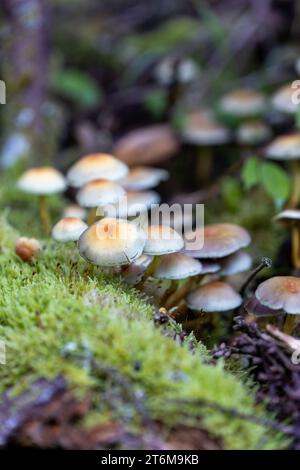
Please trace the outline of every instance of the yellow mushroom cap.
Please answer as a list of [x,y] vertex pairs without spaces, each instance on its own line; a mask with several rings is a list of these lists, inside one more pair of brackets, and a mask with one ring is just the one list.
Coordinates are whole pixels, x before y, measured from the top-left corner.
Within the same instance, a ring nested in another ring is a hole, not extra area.
[[174,253],[179,251],[184,247],[184,242],[180,234],[170,227],[165,225],[152,225],[148,227],[146,232],[147,240],[144,249],[144,253],[150,255],[161,255],[170,253]]
[[79,191],[77,195],[77,201],[82,207],[86,207],[90,208],[94,207],[103,206],[107,204],[113,204],[119,201],[125,194],[125,190],[118,184],[114,182],[107,180],[93,180],[83,186]]
[[128,174],[128,168],[124,163],[111,155],[100,153],[98,154],[93,154],[85,156],[75,163],[69,170],[67,174],[67,179],[70,185],[74,187],[80,187],[89,182],[96,179],[105,179],[115,181],[122,179]]
[[25,192],[40,195],[44,195],[58,193],[64,191],[66,187],[65,178],[59,171],[54,168],[50,167],[37,167],[26,170],[17,182],[18,188]]
[[77,241],[82,233],[89,227],[82,219],[75,217],[65,217],[55,224],[52,230],[52,237],[56,240],[60,242]]
[[100,266],[117,266],[129,264],[142,254],[145,243],[145,234],[141,228],[136,224],[123,219],[118,219],[107,217],[91,225],[81,236],[78,242],[79,250],[81,256],[90,262]]
[[299,103],[294,102],[295,89],[292,85],[292,83],[284,85],[277,90],[273,95],[271,101],[273,107],[278,111],[288,114],[295,114],[300,108]]
[[276,276],[265,281],[259,285],[255,293],[256,297],[261,304],[273,310],[283,310],[289,314],[300,314],[300,278],[289,276]]
[[189,294],[186,299],[186,302],[189,308],[193,310],[207,312],[218,312],[231,310],[240,306],[242,302],[241,296],[228,284],[220,281],[215,281],[206,284],[198,288]]
[[235,90],[227,94],[221,99],[220,106],[221,110],[226,113],[239,117],[244,117],[253,116],[261,113],[265,111],[266,105],[266,100],[264,96],[260,93],[252,89],[243,88]]
[[[203,231],[198,238],[196,231],[187,232],[186,237],[186,242],[184,251],[187,255],[199,258],[221,258],[237,251],[241,248],[248,246],[251,240],[249,233],[243,228],[237,225],[228,223],[222,224],[214,224],[208,225],[203,228]],[[196,246],[198,245],[197,239],[199,239],[200,246]],[[197,241],[193,241],[194,238]]]
[[271,142],[267,147],[265,157],[276,160],[287,160],[300,159],[300,133],[293,133],[295,134],[290,134],[278,137]]
[[169,174],[167,170],[152,167],[140,166],[136,166],[130,170],[128,174],[120,183],[126,190],[131,191],[141,191],[153,188],[157,186],[161,181],[165,181],[169,178]]
[[196,276],[202,272],[202,264],[197,260],[187,256],[181,253],[173,253],[164,255],[159,266],[154,273],[154,277],[158,279],[163,279],[174,280],[185,279],[189,277]]
[[230,133],[228,129],[216,120],[210,111],[205,110],[190,113],[186,118],[182,136],[184,141],[191,144],[202,145],[219,145],[227,143],[230,139]]

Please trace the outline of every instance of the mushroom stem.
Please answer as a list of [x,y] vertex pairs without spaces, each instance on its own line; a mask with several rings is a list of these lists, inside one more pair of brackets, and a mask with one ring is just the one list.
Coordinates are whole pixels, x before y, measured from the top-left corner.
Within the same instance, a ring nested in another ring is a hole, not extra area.
[[158,267],[161,261],[161,257],[159,256],[154,256],[152,261],[145,272],[144,273],[141,283],[142,286],[144,282],[144,281],[153,274]]
[[212,155],[211,148],[207,146],[200,146],[197,151],[197,167],[196,171],[197,177],[197,181],[201,183],[206,184],[208,183],[211,175],[212,169]]
[[293,315],[287,314],[285,319],[283,327],[283,331],[285,334],[292,335],[296,322],[296,315]]
[[240,295],[243,297],[245,294],[247,289],[251,282],[257,275],[260,271],[266,267],[270,268],[272,265],[272,261],[270,258],[264,257],[263,257],[260,264],[254,269],[250,275],[246,280],[242,286],[240,290]]
[[291,196],[287,205],[287,208],[297,208],[298,205],[300,200],[300,161],[298,160],[294,160],[291,162],[292,174],[293,178],[292,187],[292,192]]
[[162,296],[160,300],[160,304],[163,306],[164,306],[171,294],[175,293],[174,292],[177,288],[177,281],[173,280],[170,283],[169,287],[166,290]]
[[295,269],[300,269],[300,233],[299,228],[296,223],[292,228],[292,247],[291,251],[292,259],[292,263]]
[[92,225],[95,222],[97,214],[97,209],[95,206],[94,208],[90,208],[88,216],[87,223],[88,225]]
[[45,195],[40,195],[39,198],[39,206],[40,218],[43,231],[46,235],[49,235],[51,226],[51,221],[48,207],[47,200]]
[[194,284],[194,278],[190,276],[180,287],[178,286],[177,290],[170,295],[166,301],[164,306],[167,310],[179,304],[182,299],[189,293],[192,288]]

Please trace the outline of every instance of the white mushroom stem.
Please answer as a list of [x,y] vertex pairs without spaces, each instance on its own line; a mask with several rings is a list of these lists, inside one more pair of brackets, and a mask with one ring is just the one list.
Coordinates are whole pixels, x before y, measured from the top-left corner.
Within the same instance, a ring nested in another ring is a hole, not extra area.
[[197,159],[197,168],[196,170],[198,183],[199,182],[206,184],[208,183],[211,175],[212,169],[212,161],[213,157],[211,149],[209,146],[200,146],[198,149],[197,154],[198,152]]
[[97,213],[97,209],[96,207],[94,208],[90,208],[88,216],[87,223],[88,225],[92,225],[96,220]]
[[287,205],[287,208],[297,208],[298,205],[300,200],[300,161],[298,160],[293,160],[291,163],[293,179],[292,189],[292,193],[289,201]]
[[50,232],[51,224],[51,220],[48,207],[47,200],[45,195],[40,195],[39,198],[39,204],[40,218],[42,226],[43,231],[47,236]]
[[287,314],[285,320],[283,328],[283,332],[288,335],[292,335],[294,328],[296,323],[297,315],[295,315]]

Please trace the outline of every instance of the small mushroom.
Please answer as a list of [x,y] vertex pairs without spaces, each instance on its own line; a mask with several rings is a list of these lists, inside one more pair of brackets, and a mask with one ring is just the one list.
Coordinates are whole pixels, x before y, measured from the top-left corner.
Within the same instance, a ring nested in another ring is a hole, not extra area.
[[35,258],[37,258],[40,254],[42,250],[42,247],[38,240],[34,239],[35,238],[20,237],[16,242],[15,247],[15,252],[22,260],[26,262],[30,262]]
[[188,295],[186,299],[186,303],[191,310],[208,313],[221,312],[232,310],[238,307],[242,304],[242,298],[229,284],[218,281],[213,281],[199,287]]
[[292,97],[295,93],[295,89],[292,85],[292,83],[288,83],[280,87],[273,95],[271,99],[271,103],[274,109],[282,113],[295,115],[300,109],[299,104]]
[[273,220],[283,225],[291,227],[291,245],[292,243],[291,257],[293,266],[297,269],[300,269],[300,210],[296,209],[287,209],[276,215]]
[[106,216],[110,216],[124,218],[137,218],[141,215],[147,215],[149,209],[153,206],[159,204],[160,200],[160,197],[158,193],[154,191],[140,191],[142,192],[129,191],[124,198],[121,199],[118,204],[106,206],[103,209]]
[[181,59],[175,56],[168,56],[163,58],[158,64],[155,69],[154,74],[158,82],[162,85],[166,86],[170,85],[175,81],[181,84],[185,84],[190,82],[194,80],[198,77],[200,71],[197,63],[192,59],[188,57]]
[[292,334],[298,315],[300,315],[300,278],[289,276],[276,276],[265,281],[259,285],[255,292],[255,296],[262,305],[272,310],[280,312],[282,310],[287,314],[284,325],[284,332],[288,334]]
[[209,179],[212,167],[212,147],[222,145],[230,141],[230,133],[227,128],[216,120],[211,112],[207,110],[202,110],[204,111],[193,112],[188,115],[185,120],[182,136],[183,141],[196,146],[198,151],[197,160],[197,175],[200,181],[206,183]]
[[76,217],[63,217],[60,221],[56,223],[52,230],[52,236],[56,241],[61,242],[77,241],[81,235],[89,226],[81,219]]
[[70,204],[64,208],[62,216],[65,217],[75,217],[85,220],[87,216],[87,211],[83,208],[79,206],[76,204]]
[[265,157],[271,159],[283,161],[291,161],[291,167],[293,178],[293,185],[292,192],[288,206],[290,208],[296,208],[299,203],[300,195],[300,133],[291,133],[293,134],[284,135],[276,138],[266,147]]
[[252,259],[249,254],[242,251],[238,251],[217,261],[221,264],[221,269],[219,274],[223,276],[230,276],[247,271],[252,267]]
[[142,166],[136,166],[130,170],[128,174],[120,183],[127,191],[142,191],[154,188],[160,184],[160,182],[165,181],[169,178],[169,172],[166,170],[158,168]]
[[85,156],[76,162],[69,170],[67,174],[67,180],[70,186],[78,188],[91,181],[97,179],[104,179],[114,181],[120,180],[126,176],[128,172],[127,166],[119,160],[111,155],[107,154],[98,153]]
[[263,114],[266,108],[267,103],[264,95],[252,89],[244,88],[240,88],[242,89],[237,89],[225,95],[221,100],[219,105],[221,112],[225,114],[238,119],[242,119],[254,117]]
[[144,273],[152,261],[152,257],[144,254],[143,253],[140,257],[135,260],[128,266],[122,271],[122,275],[125,282],[130,285],[137,285],[142,279]]
[[34,194],[39,196],[40,216],[43,230],[45,234],[49,234],[51,225],[50,217],[46,197],[52,194],[63,192],[66,188],[65,180],[62,174],[54,168],[50,167],[37,167],[25,171],[18,181],[17,185],[19,189],[27,193]]
[[144,254],[150,255],[154,257],[152,262],[145,273],[143,279],[148,277],[153,274],[158,267],[161,260],[161,256],[167,254],[179,252],[183,248],[184,244],[183,239],[180,234],[170,227],[166,225],[150,225],[146,231],[146,241],[144,249]]
[[264,144],[269,141],[272,136],[272,131],[270,127],[262,121],[255,120],[257,121],[246,121],[240,124],[236,132],[236,136],[237,142],[246,148],[250,148],[256,146]]
[[121,160],[131,166],[136,165],[154,165],[169,159],[171,157],[178,151],[179,147],[178,142],[173,131],[169,125],[161,124],[137,129],[120,138],[116,143],[113,150],[114,154]]
[[185,244],[184,253],[192,257],[208,259],[222,258],[231,254],[249,245],[251,240],[249,233],[243,228],[237,225],[228,223],[223,223],[219,224],[213,224],[205,226],[203,229],[198,229],[200,232],[198,237],[197,230],[189,232],[185,235]]
[[79,252],[81,256],[89,262],[93,264],[105,267],[128,265],[141,256],[145,243],[145,233],[136,223],[122,219],[118,219],[107,217],[98,221],[89,227],[80,237],[78,241]]
[[97,209],[99,207],[103,207],[109,204],[114,204],[121,200],[125,195],[126,193],[122,186],[112,181],[98,179],[100,180],[94,180],[87,183],[82,187],[80,189],[77,194],[77,201],[80,206],[86,208],[90,209],[88,220],[89,225],[95,221]]

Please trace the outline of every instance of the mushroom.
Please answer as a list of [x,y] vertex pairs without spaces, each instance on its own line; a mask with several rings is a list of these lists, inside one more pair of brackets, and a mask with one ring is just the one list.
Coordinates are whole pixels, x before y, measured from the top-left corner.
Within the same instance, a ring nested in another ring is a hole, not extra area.
[[85,156],[79,160],[71,167],[67,173],[67,180],[71,187],[78,188],[91,181],[97,179],[104,179],[113,181],[117,181],[125,177],[128,172],[127,166],[116,158],[108,154],[98,153]]
[[120,138],[116,143],[113,150],[114,154],[121,160],[130,165],[143,165],[160,163],[167,160],[177,152],[179,148],[178,142],[173,131],[169,125],[161,124],[137,129]]
[[55,225],[52,230],[52,238],[59,242],[77,241],[81,235],[89,226],[81,219],[76,217],[65,217],[58,221]]
[[242,89],[237,89],[223,96],[221,100],[219,105],[221,112],[234,118],[241,119],[249,118],[257,116],[263,114],[266,108],[266,100],[264,95],[252,89],[244,88],[240,88]]
[[143,253],[140,257],[135,260],[128,266],[122,271],[122,275],[125,282],[130,285],[135,285],[139,283],[142,279],[144,273],[152,261],[152,257],[144,254]]
[[17,239],[15,246],[15,252],[22,260],[26,262],[30,262],[35,258],[37,258],[40,254],[42,250],[42,247],[38,240],[37,240],[33,238],[21,237]]
[[118,219],[107,217],[96,222],[83,232],[78,241],[79,252],[81,256],[89,262],[93,264],[105,267],[128,265],[141,256],[145,245],[145,233],[136,223],[122,219]]
[[267,142],[271,138],[272,134],[271,128],[266,124],[262,121],[255,120],[257,121],[246,121],[240,124],[236,132],[236,136],[237,142],[247,148],[256,146],[261,145]]
[[46,196],[53,194],[62,192],[66,189],[66,185],[64,177],[59,171],[51,167],[39,167],[35,168],[32,168],[24,172],[17,183],[18,188],[23,191],[31,194],[35,194],[39,196],[40,218],[43,230],[45,234],[49,234],[51,225],[50,216],[47,203]]
[[98,180],[94,180],[87,183],[78,191],[77,196],[77,201],[80,206],[86,208],[90,209],[88,220],[89,225],[95,221],[97,209],[99,207],[103,207],[109,204],[115,204],[124,197],[126,193],[124,189],[118,184],[112,181],[99,179]]
[[175,80],[181,84],[185,84],[190,82],[194,80],[198,77],[199,73],[199,67],[197,63],[192,59],[188,57],[180,59],[180,58],[172,56],[168,56],[163,58],[158,64],[155,69],[154,73],[159,83],[166,86],[172,84]]
[[185,120],[182,136],[183,141],[189,144],[196,145],[198,150],[197,169],[197,175],[199,180],[206,183],[210,177],[212,164],[212,147],[222,145],[229,142],[230,138],[230,133],[227,128],[215,120],[212,113],[207,110],[202,110],[204,111],[193,112],[188,115]]
[[166,170],[158,168],[142,166],[136,166],[131,169],[128,174],[120,183],[127,191],[142,191],[154,188],[160,184],[160,182],[165,181],[169,178],[169,172]]
[[150,265],[144,274],[143,279],[148,277],[153,274],[158,267],[161,260],[161,256],[172,253],[178,252],[183,249],[184,243],[183,239],[180,234],[170,227],[166,225],[150,225],[146,231],[146,241],[143,253],[154,257]]
[[285,333],[292,334],[296,321],[297,315],[300,315],[300,278],[289,276],[276,276],[261,283],[257,288],[255,292],[255,296],[260,303],[265,307],[278,312],[283,311],[286,313],[286,317],[283,329]]
[[206,258],[222,258],[231,254],[249,245],[251,240],[249,233],[243,228],[237,225],[228,223],[222,223],[218,224],[213,224],[205,226],[203,229],[187,232],[185,235],[185,244],[184,253],[192,257],[208,259]]
[[121,199],[118,204],[108,206],[104,207],[104,211],[105,215],[123,218],[137,218],[141,215],[145,216],[150,208],[155,205],[159,204],[160,201],[160,197],[158,193],[154,191],[140,191],[142,192],[129,191],[124,198]]
[[266,149],[265,156],[267,158],[276,160],[291,161],[292,165],[293,185],[292,192],[288,206],[290,208],[296,208],[299,202],[300,196],[300,133],[291,133],[293,134],[284,135],[276,138],[270,143]]
[[[163,256],[158,268],[153,272],[153,278],[172,281],[171,286],[167,293],[169,297],[170,292],[172,295],[168,303],[168,299],[165,296],[166,304],[164,305],[167,309],[171,307],[188,293],[192,286],[193,277],[199,275],[202,270],[202,263],[181,253],[171,253]],[[176,296],[173,295],[176,291]]]
[[84,220],[86,219],[87,213],[85,209],[81,207],[76,204],[70,204],[64,208],[63,213],[63,217],[76,217],[81,219]]
[[238,251],[217,261],[221,264],[221,269],[219,274],[223,276],[229,276],[237,274],[243,272],[248,271],[252,266],[252,259],[249,254],[242,251]]
[[298,112],[300,108],[298,103],[292,98],[295,93],[295,89],[292,83],[288,83],[280,87],[273,95],[271,99],[271,103],[274,109],[282,113],[295,115]]
[[276,215],[273,220],[291,228],[291,245],[292,243],[291,257],[293,266],[297,269],[300,269],[300,210],[294,209],[287,209]]

